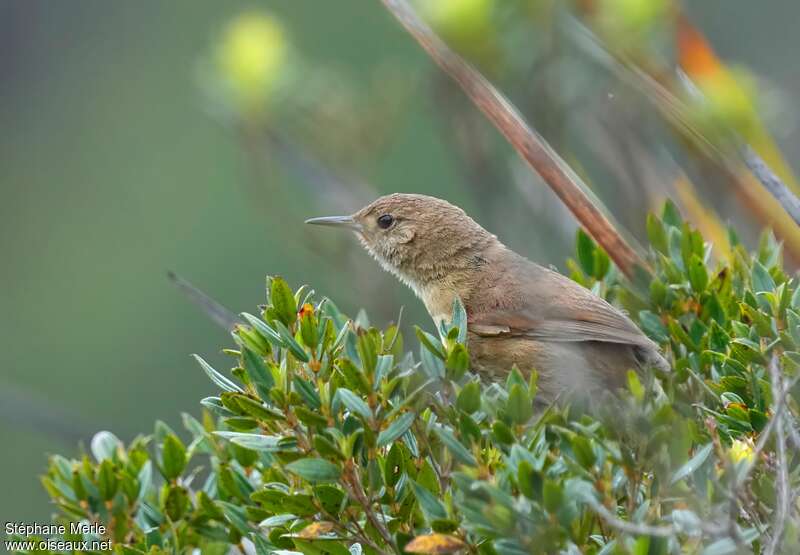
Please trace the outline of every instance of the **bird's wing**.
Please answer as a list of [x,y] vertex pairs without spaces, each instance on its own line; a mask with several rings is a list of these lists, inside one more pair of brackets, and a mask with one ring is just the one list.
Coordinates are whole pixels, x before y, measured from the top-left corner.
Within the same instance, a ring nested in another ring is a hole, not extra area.
[[524,336],[546,341],[565,342],[595,341],[643,346],[652,346],[651,342],[627,316],[604,300],[564,276],[548,270],[538,275],[536,285],[527,289],[532,293],[515,307],[483,311],[470,314],[469,327],[473,333],[486,336]]

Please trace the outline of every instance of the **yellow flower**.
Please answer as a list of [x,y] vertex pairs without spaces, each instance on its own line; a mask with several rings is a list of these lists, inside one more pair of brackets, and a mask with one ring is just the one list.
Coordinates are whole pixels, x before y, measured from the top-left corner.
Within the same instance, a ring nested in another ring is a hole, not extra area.
[[230,89],[240,102],[250,109],[263,102],[274,88],[286,63],[288,46],[283,28],[275,18],[261,13],[250,12],[239,15],[228,24],[217,47],[216,60],[218,70]]
[[738,439],[733,441],[730,449],[729,450],[729,456],[735,465],[736,464],[742,461],[752,462],[754,455],[754,451],[751,442],[739,440]]
[[704,75],[695,79],[695,83],[704,95],[703,101],[710,115],[715,121],[723,123],[746,135],[754,129],[758,121],[755,85],[752,76],[744,70],[738,69],[722,70],[710,75]]
[[494,0],[424,0],[419,4],[426,18],[434,28],[446,38],[457,43],[474,39],[484,36],[490,28],[490,19]]

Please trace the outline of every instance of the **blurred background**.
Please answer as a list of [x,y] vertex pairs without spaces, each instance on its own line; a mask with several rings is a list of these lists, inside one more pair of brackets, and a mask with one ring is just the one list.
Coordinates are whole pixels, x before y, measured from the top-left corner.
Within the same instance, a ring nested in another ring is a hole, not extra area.
[[[298,2],[141,2],[0,0],[0,428],[4,456],[0,458],[1,520],[45,520],[50,512],[38,480],[49,452],[76,454],[96,430],[108,429],[127,441],[159,418],[178,427],[181,412],[199,413],[199,400],[214,388],[188,356],[193,351],[224,365],[218,351],[231,340],[167,281],[172,269],[238,313],[262,302],[265,274],[279,274],[296,286],[307,282],[351,315],[365,307],[374,323],[385,326],[405,306],[404,322],[429,323],[419,301],[361,252],[352,237],[301,224],[308,217],[351,212],[380,194],[397,191],[433,194],[459,204],[510,246],[536,260],[562,268],[573,247],[576,223],[469,103],[376,1]],[[724,253],[732,223],[742,241],[754,246],[758,230],[767,225],[786,246],[787,263],[793,269],[800,258],[800,236],[735,156],[739,144],[748,144],[796,191],[792,170],[800,156],[797,104],[800,93],[800,39],[795,31],[800,9],[796,0],[703,2],[660,0],[432,0],[418,3],[421,12],[446,40],[490,77],[583,178],[632,237],[642,239],[646,212],[672,196],[683,213]]]

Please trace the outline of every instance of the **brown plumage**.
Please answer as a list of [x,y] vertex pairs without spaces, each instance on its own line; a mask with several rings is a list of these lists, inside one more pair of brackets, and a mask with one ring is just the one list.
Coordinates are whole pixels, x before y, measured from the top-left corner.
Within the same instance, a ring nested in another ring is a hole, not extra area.
[[669,367],[653,343],[621,311],[563,275],[540,266],[513,252],[456,206],[438,198],[413,194],[393,194],[382,197],[350,216],[312,219],[308,223],[345,226],[354,230],[365,248],[388,270],[413,289],[435,321],[449,320],[456,295],[464,303],[468,317],[468,345],[474,370],[489,379],[500,379],[515,365],[523,371],[538,370],[540,391],[547,399],[572,390],[588,391],[620,385],[628,369],[652,365],[668,371]]

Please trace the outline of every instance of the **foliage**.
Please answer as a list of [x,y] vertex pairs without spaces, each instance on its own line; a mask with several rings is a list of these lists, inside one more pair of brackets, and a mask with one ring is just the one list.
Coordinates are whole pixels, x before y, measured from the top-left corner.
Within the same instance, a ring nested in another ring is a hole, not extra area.
[[800,337],[800,288],[782,271],[780,248],[768,234],[752,256],[736,243],[730,259],[713,263],[711,247],[667,205],[661,218],[651,216],[648,222],[654,276],[645,290],[621,282],[615,269],[586,236],[579,233],[577,260],[570,263],[573,279],[627,307],[675,363],[668,375],[628,372],[628,388],[591,403],[578,400],[545,406],[537,397],[536,378],[512,368],[505,383],[481,383],[468,369],[464,308],[455,305],[451,322],[432,334],[417,328],[419,357],[405,351],[397,325],[379,331],[362,317],[349,321],[328,298],[318,301],[306,287],[293,293],[280,277],[267,280],[267,304],[233,332],[231,376],[196,358],[220,392],[201,401],[204,409],[201,420],[184,413],[185,441],[164,423],[126,445],[106,431],[98,434],[81,460],[53,456],[43,482],[57,509],[56,522],[99,521],[107,525],[117,553],[226,552],[233,546],[255,553],[359,554],[464,552],[509,555],[528,553],[731,553],[741,550],[797,552],[799,532],[795,492],[800,485],[795,424]]

